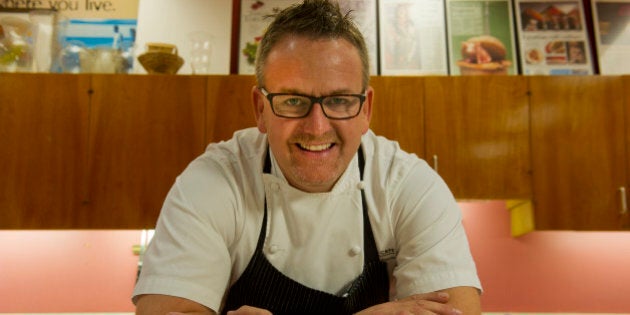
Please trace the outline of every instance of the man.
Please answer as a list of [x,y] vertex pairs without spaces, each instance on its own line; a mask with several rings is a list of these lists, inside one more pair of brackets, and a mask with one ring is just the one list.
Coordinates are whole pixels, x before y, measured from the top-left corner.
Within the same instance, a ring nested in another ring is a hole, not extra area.
[[367,50],[360,32],[338,6],[325,0],[306,0],[279,13],[269,27],[260,44],[256,67],[258,86],[251,89],[257,127],[237,132],[230,141],[213,144],[178,177],[164,204],[153,239],[146,253],[142,272],[134,294],[138,314],[394,314],[480,314],[479,282],[462,225],[460,211],[447,187],[425,162],[400,150],[396,143],[374,135],[369,129],[374,90],[370,86]]

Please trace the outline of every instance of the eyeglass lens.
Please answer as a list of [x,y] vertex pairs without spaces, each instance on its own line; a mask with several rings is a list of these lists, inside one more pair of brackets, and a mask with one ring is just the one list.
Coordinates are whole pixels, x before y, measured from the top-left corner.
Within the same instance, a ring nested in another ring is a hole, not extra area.
[[[354,95],[337,95],[335,96],[329,96],[322,99],[321,102],[325,115],[332,118],[347,118],[356,116],[361,106],[361,97]],[[308,97],[299,95],[274,95],[272,99],[272,105],[276,114],[281,116],[290,117],[302,117],[307,115],[313,104],[314,100]]]

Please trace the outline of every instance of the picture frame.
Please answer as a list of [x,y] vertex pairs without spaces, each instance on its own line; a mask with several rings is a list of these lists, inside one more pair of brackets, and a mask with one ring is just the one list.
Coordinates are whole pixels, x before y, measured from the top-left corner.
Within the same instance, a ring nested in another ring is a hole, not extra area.
[[[270,17],[283,9],[300,2],[299,0],[241,0],[240,15],[240,20],[239,43],[237,55],[238,61],[238,74],[255,74],[255,63],[256,51],[265,29],[271,21]],[[377,9],[377,0],[345,0],[339,2],[342,12],[348,12],[355,23],[362,33],[364,37],[368,50],[370,62],[370,74],[374,75],[378,74],[377,55],[378,36],[376,27]]]
[[593,18],[595,45],[597,53],[597,60],[599,68],[599,73],[603,75],[615,75],[630,74],[630,61],[628,57],[630,54],[630,0],[591,0],[591,10]]
[[238,63],[238,74],[246,75],[255,73],[255,59],[258,46],[266,27],[271,21],[270,16],[291,5],[298,2],[295,0],[241,0],[240,15],[240,25],[239,44],[237,53]]
[[378,43],[379,39],[377,25],[377,0],[345,0],[339,2],[342,13],[348,12],[355,23],[363,35],[367,48],[370,67],[370,75],[376,75],[379,73],[378,68]]
[[379,0],[380,75],[448,75],[446,29],[444,13],[444,0]]
[[56,27],[58,16],[57,10],[51,9],[42,9],[8,8],[0,7],[0,26],[4,35],[0,40],[0,72],[49,72],[53,63],[54,53],[57,47],[56,32]]
[[520,66],[524,75],[588,75],[594,73],[588,30],[588,26],[586,22],[583,2],[579,0],[515,0],[517,27],[517,31],[519,42]]
[[449,52],[449,71],[451,75],[518,75],[518,68],[513,21],[513,6],[511,0],[446,0],[447,33]]

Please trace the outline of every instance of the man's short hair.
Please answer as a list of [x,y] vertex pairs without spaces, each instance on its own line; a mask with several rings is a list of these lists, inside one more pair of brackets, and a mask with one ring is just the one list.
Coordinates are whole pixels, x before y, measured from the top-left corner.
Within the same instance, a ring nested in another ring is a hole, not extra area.
[[356,47],[362,63],[362,83],[364,90],[369,85],[369,61],[367,48],[362,34],[350,17],[350,12],[342,13],[338,3],[333,1],[325,0],[305,0],[301,3],[293,5],[273,15],[274,19],[266,30],[257,49],[256,64],[256,76],[259,86],[264,86],[264,69],[267,58],[272,48],[287,35],[304,36],[313,40],[322,39],[336,39],[341,38],[346,40]]

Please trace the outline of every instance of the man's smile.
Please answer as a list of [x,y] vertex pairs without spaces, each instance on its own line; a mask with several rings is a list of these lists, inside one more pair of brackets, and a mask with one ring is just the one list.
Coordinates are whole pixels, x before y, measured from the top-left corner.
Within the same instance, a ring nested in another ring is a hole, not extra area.
[[335,143],[330,143],[314,145],[308,144],[297,143],[296,145],[302,150],[314,152],[319,152],[327,150],[333,147]]

